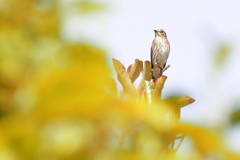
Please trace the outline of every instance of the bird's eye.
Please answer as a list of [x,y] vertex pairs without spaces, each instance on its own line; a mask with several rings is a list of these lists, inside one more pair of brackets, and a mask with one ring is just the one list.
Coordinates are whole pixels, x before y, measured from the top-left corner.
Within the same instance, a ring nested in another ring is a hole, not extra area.
[[164,33],[165,32],[161,30],[160,33]]

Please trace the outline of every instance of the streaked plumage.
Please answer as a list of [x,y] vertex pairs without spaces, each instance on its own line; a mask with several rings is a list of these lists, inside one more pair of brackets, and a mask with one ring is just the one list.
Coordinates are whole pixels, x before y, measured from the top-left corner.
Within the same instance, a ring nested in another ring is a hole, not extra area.
[[156,29],[158,30],[154,30],[155,34],[155,38],[152,43],[151,50],[151,59],[152,67],[153,81],[154,81],[162,75],[163,70],[165,66],[169,55],[170,49],[170,45],[168,41],[167,36],[165,31],[161,29]]

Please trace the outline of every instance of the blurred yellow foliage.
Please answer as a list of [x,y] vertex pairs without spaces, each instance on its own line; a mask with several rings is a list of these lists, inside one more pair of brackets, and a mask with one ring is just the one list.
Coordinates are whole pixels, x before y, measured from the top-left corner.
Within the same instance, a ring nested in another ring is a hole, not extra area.
[[[208,130],[191,125],[178,123],[170,124],[166,116],[172,105],[166,102],[159,102],[160,108],[144,107],[148,104],[140,104],[133,98],[116,96],[115,82],[111,80],[109,67],[107,66],[105,53],[101,50],[88,44],[72,44],[62,39],[59,35],[61,24],[61,4],[55,0],[0,0],[0,160],[26,160],[35,159],[39,160],[76,159],[94,159],[98,160],[123,159],[135,159],[144,160],[167,159],[171,160],[184,159],[204,159],[208,157],[220,157],[228,159],[239,159],[240,157],[227,151],[219,134],[214,134]],[[180,132],[192,138],[194,146],[192,150],[183,157],[179,157],[174,149],[169,149],[169,145]]]
[[103,4],[99,3],[95,2],[97,1],[92,1],[92,2],[88,0],[81,0],[79,4],[78,5],[78,6],[80,10],[80,12],[85,13],[89,13],[99,11],[104,10],[104,8],[105,8]]

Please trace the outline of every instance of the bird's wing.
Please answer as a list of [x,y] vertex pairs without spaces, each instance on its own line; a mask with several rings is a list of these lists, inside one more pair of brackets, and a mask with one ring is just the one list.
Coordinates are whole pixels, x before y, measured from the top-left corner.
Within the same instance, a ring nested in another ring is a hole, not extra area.
[[153,61],[154,58],[154,54],[155,56],[154,51],[155,46],[154,39],[151,46],[151,61],[152,67],[153,69],[154,59]]
[[150,68],[153,68],[153,52],[151,47],[151,54],[150,52],[151,60],[151,65],[152,67]]

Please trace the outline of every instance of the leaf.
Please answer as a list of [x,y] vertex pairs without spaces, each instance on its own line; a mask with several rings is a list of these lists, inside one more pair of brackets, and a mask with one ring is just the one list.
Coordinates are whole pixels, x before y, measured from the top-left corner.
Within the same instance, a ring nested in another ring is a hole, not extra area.
[[129,67],[127,69],[127,73],[129,73],[131,71],[133,64],[129,65]]
[[181,108],[194,102],[196,101],[192,98],[188,96],[182,96],[178,97],[171,97],[163,100],[165,101],[172,104],[173,105],[178,108]]
[[151,70],[151,63],[148,61],[144,61],[143,69],[142,74],[142,79],[138,86],[138,92],[141,92],[143,90],[144,86],[144,81],[151,81],[152,77]]
[[144,81],[144,86],[145,92],[148,102],[148,104],[151,104],[152,102],[152,88],[153,88],[150,82],[148,81]]
[[144,65],[142,78],[143,82],[144,80],[149,81],[152,79],[151,67],[151,63],[148,61],[144,61]]
[[115,71],[116,69],[118,79],[121,84],[126,91],[131,94],[136,95],[136,89],[135,89],[133,84],[127,73],[123,64],[119,61],[115,59],[112,59],[114,65]]
[[129,66],[127,71],[130,78],[133,83],[136,79],[137,79],[141,72],[143,67],[143,62],[137,59],[135,59],[135,63],[134,64]]
[[169,104],[169,106],[172,106],[169,108],[171,111],[171,116],[170,114],[171,121],[175,123],[179,121],[180,118],[181,108],[185,106],[194,102],[195,100],[190,97],[186,96],[182,96],[178,97],[171,97],[163,100],[163,102],[165,102]]
[[122,80],[120,76],[122,74],[125,72],[126,72],[125,66],[119,61],[114,59],[112,59],[114,66],[115,69],[117,73],[117,77],[118,81],[122,84]]
[[166,76],[161,76],[160,79],[159,77],[155,83],[154,89],[153,92],[153,98],[155,101],[161,99],[161,93],[164,86],[164,84],[167,78]]

